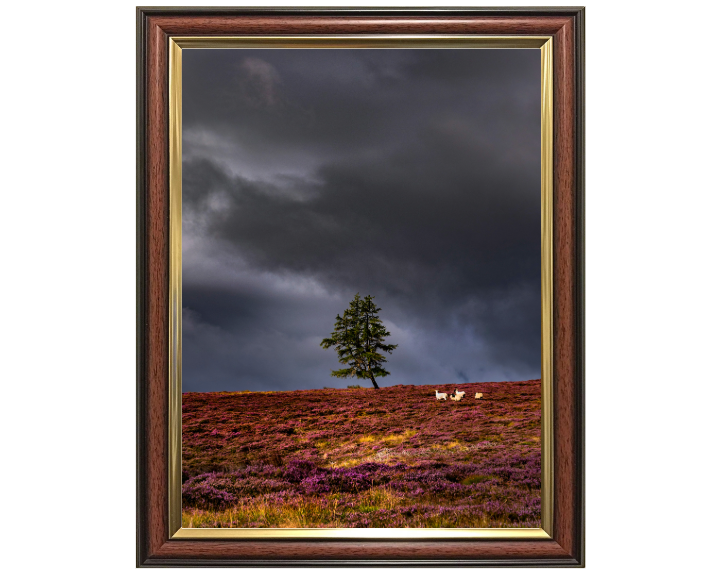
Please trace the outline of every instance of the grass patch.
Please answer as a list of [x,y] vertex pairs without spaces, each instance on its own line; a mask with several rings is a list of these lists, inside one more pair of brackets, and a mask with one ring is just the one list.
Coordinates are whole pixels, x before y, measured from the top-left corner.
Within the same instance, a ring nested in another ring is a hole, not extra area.
[[501,435],[494,434],[490,435],[481,436],[479,441],[494,442],[502,442],[503,440],[503,436]]
[[476,510],[452,509],[443,510],[434,505],[430,499],[414,503],[412,510],[408,510],[409,500],[389,489],[377,487],[358,495],[350,502],[341,496],[293,498],[283,501],[271,500],[261,497],[244,501],[232,508],[220,511],[210,511],[194,508],[183,509],[182,526],[186,528],[265,528],[269,527],[292,528],[337,528],[351,525],[371,527],[420,527],[433,528],[454,527],[475,528],[488,527],[537,526],[537,521],[518,521],[508,517],[494,518]]
[[351,458],[340,461],[336,461],[331,463],[331,467],[338,468],[344,468],[356,466],[362,462],[362,459],[358,458]]
[[417,430],[406,430],[400,434],[393,434],[386,436],[381,439],[382,442],[391,446],[396,446],[408,439],[411,438],[417,434]]
[[463,479],[460,483],[463,485],[471,485],[479,483],[484,482],[493,478],[492,476],[485,475],[481,475],[473,474]]

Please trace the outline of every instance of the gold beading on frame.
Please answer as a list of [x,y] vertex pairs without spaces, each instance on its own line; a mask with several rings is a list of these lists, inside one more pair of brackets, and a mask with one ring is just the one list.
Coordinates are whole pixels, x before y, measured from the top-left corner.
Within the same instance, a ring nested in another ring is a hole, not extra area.
[[[170,539],[227,538],[363,538],[437,539],[442,538],[481,539],[551,539],[553,534],[553,357],[553,249],[552,245],[553,181],[553,46],[551,36],[518,36],[333,35],[329,36],[169,37],[169,147],[170,225],[169,284],[170,306],[169,331],[170,341],[169,360],[168,501],[169,535]],[[541,361],[541,528],[448,528],[440,529],[418,528],[182,528],[181,476],[182,440],[182,120],[182,49],[262,48],[349,49],[393,48],[540,49],[541,58]]]

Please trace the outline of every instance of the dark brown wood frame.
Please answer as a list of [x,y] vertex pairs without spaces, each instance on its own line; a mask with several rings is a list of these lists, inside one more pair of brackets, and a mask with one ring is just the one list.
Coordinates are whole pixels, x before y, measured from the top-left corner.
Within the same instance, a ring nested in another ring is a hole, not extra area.
[[[584,8],[358,9],[137,8],[137,315],[137,566],[404,565],[584,566],[584,12]],[[168,536],[168,424],[169,298],[168,35],[251,35],[256,34],[439,34],[552,35],[554,39],[554,337],[554,540],[410,540],[394,539],[362,540],[170,540]]]

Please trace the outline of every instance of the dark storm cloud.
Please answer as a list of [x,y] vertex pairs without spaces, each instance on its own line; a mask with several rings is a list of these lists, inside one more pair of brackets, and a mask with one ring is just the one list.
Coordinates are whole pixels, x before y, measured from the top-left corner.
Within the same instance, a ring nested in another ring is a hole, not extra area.
[[[199,50],[184,56],[184,154],[189,157],[208,152],[208,131],[223,150],[212,149],[214,159],[220,156],[246,175],[263,168],[272,172],[316,168],[317,164],[350,154],[379,153],[387,146],[400,146],[428,136],[425,132],[463,130],[474,135],[475,142],[513,155],[506,162],[537,160],[539,120],[539,51],[437,50],[265,50],[229,51]],[[262,79],[247,70],[249,61],[252,69],[267,68]]]
[[337,364],[333,353],[320,349],[319,342],[355,292],[374,294],[399,348],[390,358],[388,383],[434,383],[538,377],[540,352],[539,211],[539,54],[525,50],[197,51],[184,55],[183,269],[185,389],[276,389],[348,384],[328,377]]

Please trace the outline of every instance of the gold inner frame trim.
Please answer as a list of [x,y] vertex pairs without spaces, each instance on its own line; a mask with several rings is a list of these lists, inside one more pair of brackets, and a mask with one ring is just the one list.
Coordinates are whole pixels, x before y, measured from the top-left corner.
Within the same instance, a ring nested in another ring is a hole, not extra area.
[[[257,538],[326,539],[551,539],[553,534],[554,494],[553,454],[553,234],[553,45],[551,36],[375,35],[322,36],[182,37],[169,37],[169,310],[168,521],[170,539],[253,539]],[[541,59],[541,376],[541,528],[274,528],[182,528],[181,473],[182,443],[182,130],[182,49],[226,49],[230,48],[315,48],[386,48],[540,49]]]

